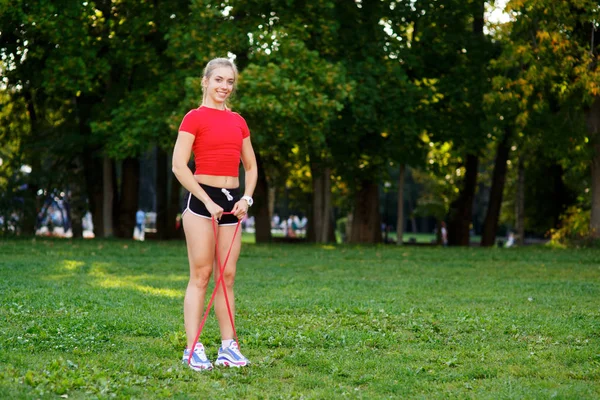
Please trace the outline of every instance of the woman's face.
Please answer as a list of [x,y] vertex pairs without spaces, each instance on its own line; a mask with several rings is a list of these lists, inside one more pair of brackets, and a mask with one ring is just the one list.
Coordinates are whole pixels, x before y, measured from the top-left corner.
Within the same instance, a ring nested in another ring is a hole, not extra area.
[[221,106],[231,94],[234,86],[235,78],[232,68],[224,66],[224,67],[215,68],[212,72],[209,79],[205,80],[207,100],[213,103],[214,106]]

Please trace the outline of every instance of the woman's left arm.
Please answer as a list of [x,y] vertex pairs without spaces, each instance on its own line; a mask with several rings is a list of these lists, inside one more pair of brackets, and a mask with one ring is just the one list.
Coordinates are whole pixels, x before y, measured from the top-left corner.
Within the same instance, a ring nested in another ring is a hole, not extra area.
[[[250,137],[246,137],[243,141],[241,154],[241,158],[245,172],[245,177],[244,196],[252,197],[257,183],[258,173],[256,158],[251,142]],[[240,219],[244,217],[249,207],[248,203],[245,199],[237,202],[232,209],[233,214]]]
[[245,182],[244,195],[252,197],[257,183],[258,173],[256,157],[251,142],[250,135],[243,140],[241,155],[241,159],[244,167],[245,173]]

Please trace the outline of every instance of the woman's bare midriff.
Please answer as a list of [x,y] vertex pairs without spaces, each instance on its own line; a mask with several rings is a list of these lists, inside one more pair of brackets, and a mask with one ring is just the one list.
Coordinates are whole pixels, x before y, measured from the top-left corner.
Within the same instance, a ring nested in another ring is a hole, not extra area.
[[210,186],[221,188],[232,189],[239,187],[239,177],[223,176],[219,176],[199,174],[198,175],[194,175],[194,177],[198,183],[204,184]]

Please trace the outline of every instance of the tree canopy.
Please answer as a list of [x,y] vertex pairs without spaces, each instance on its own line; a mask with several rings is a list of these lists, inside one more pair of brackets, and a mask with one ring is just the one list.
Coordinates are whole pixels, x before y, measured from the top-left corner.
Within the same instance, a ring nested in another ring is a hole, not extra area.
[[[238,0],[219,3],[207,0],[70,2],[58,7],[55,2],[18,0],[0,3],[0,66],[2,73],[0,126],[0,216],[14,216],[13,233],[33,234],[45,198],[54,188],[63,188],[73,206],[74,222],[90,209],[99,235],[129,236],[137,203],[141,156],[156,150],[158,213],[172,225],[180,191],[168,171],[168,159],[182,115],[201,102],[200,78],[208,60],[221,55],[235,59],[240,71],[238,89],[231,105],[247,119],[259,160],[261,179],[257,188],[257,239],[270,240],[270,217],[283,187],[309,217],[310,240],[331,241],[335,219],[349,212],[352,222],[348,237],[353,242],[377,242],[382,239],[380,194],[386,181],[409,165],[420,187],[416,215],[448,221],[451,244],[468,244],[475,221],[484,220],[482,245],[492,245],[500,223],[510,226],[527,224],[529,232],[540,234],[560,224],[560,216],[573,204],[590,215],[589,235],[600,236],[600,80],[598,64],[598,3],[591,0],[511,0],[506,7],[510,22],[495,25],[486,20],[486,10],[494,1],[372,1]],[[549,195],[555,198],[555,207],[530,207],[525,220],[504,205],[534,204]],[[550,170],[551,184],[535,177]],[[520,175],[529,185],[516,185]]]

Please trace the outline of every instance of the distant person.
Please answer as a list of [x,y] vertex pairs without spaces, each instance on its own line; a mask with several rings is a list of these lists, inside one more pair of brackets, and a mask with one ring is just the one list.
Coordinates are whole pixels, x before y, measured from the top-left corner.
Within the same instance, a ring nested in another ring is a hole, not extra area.
[[441,223],[441,230],[440,228],[442,244],[444,247],[448,246],[448,234],[446,226],[446,224],[443,220]]
[[308,221],[306,216],[303,216],[300,221],[300,226],[299,224],[300,229],[305,229]]
[[52,222],[54,228],[61,227],[63,226],[63,217],[60,208],[56,207],[55,206],[52,210],[51,218]]
[[[207,63],[202,79],[203,98],[201,106],[188,112],[181,122],[173,154],[173,171],[179,182],[191,193],[187,196],[185,208],[182,214],[190,271],[190,276],[184,300],[184,321],[188,345],[183,354],[183,362],[187,364],[192,351],[190,367],[196,371],[213,369],[201,343],[194,344],[199,327],[207,287],[214,268],[214,280],[218,280],[219,270],[215,263],[215,242],[212,218],[218,222],[218,237],[220,260],[224,262],[229,245],[233,243],[224,278],[231,310],[235,312],[234,283],[238,259],[241,247],[241,231],[235,235],[237,222],[246,216],[253,203],[252,197],[257,181],[257,164],[251,141],[249,129],[243,117],[229,109],[226,102],[234,90],[238,75],[236,65],[227,58],[216,58]],[[242,355],[234,338],[234,331],[229,318],[224,292],[220,287],[215,298],[215,310],[221,334],[221,344],[215,364],[238,367],[247,365],[249,361]],[[242,197],[238,173],[240,158],[245,170],[245,189]],[[195,159],[195,173],[191,172],[187,165],[191,151]]]
[[92,215],[90,211],[87,211],[82,219],[83,237],[86,238],[93,238],[95,237],[94,232],[94,227],[93,222]]
[[175,229],[177,232],[181,228],[182,222],[182,218],[181,213],[178,213],[176,217],[175,224]]
[[136,213],[136,226],[141,232],[144,228],[145,217],[145,213],[143,210],[139,209]]
[[287,220],[286,227],[287,225],[287,236],[293,238],[297,237],[296,236],[294,221],[294,215],[290,215]]
[[137,240],[143,241],[145,237],[144,231],[145,213],[143,210],[139,209],[136,213],[136,225],[134,231],[134,239]]
[[515,239],[514,234],[513,232],[509,232],[506,244],[505,245],[506,249],[507,248],[513,247],[515,243]]
[[253,216],[249,216],[246,218],[247,222],[247,229],[250,229],[252,232],[255,227],[255,217]]

